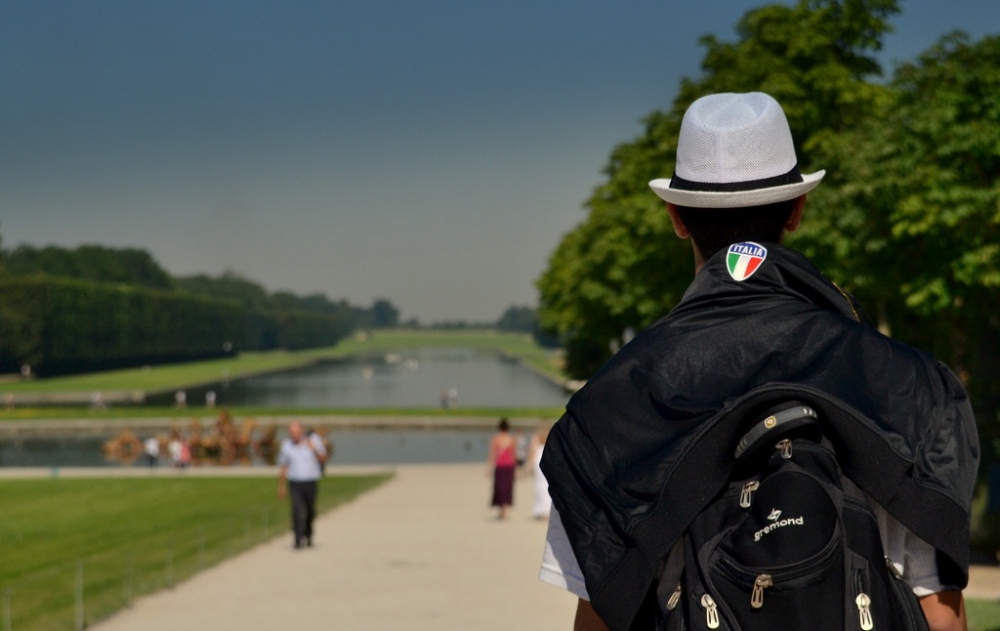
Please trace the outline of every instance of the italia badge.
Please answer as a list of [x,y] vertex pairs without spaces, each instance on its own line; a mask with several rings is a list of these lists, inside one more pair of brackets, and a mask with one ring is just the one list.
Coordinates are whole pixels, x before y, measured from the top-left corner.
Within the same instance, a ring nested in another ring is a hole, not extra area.
[[755,242],[743,242],[729,246],[726,262],[728,271],[732,278],[737,281],[743,281],[750,277],[760,266],[767,257],[767,249]]

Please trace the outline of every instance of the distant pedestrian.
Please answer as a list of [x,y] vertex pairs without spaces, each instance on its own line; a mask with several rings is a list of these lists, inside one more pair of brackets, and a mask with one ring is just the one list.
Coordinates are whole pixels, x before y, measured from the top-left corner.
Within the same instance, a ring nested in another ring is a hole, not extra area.
[[215,407],[216,403],[217,396],[215,390],[209,390],[205,395],[205,402],[206,408],[211,409]]
[[91,398],[90,396],[92,410],[101,411],[105,410],[107,406],[103,396],[102,392],[98,390],[91,393]]
[[181,443],[179,465],[180,468],[186,468],[190,466],[192,461],[191,445],[189,440],[183,439]]
[[160,442],[158,438],[154,436],[151,436],[144,441],[144,451],[148,466],[152,468],[157,466],[160,453]]
[[175,402],[174,407],[179,409],[186,408],[186,392],[183,390],[176,391],[174,396]]
[[488,464],[493,470],[494,483],[492,500],[491,504],[499,509],[499,519],[502,520],[506,518],[509,508],[513,503],[513,490],[516,466],[515,449],[515,440],[509,432],[509,423],[506,418],[502,418],[499,423],[497,432],[491,440],[488,459]]
[[315,514],[315,505],[318,487],[318,481],[322,475],[322,465],[327,457],[327,452],[320,437],[315,434],[305,435],[302,424],[296,421],[289,425],[289,437],[282,442],[277,463],[281,466],[278,491],[279,497],[285,497],[287,484],[287,491],[291,498],[291,510],[294,539],[294,547],[312,546],[312,525]]
[[167,445],[167,451],[172,465],[177,468],[184,468],[190,464],[190,448],[186,440],[183,438],[178,430],[173,430],[169,441]]
[[527,461],[528,455],[529,440],[521,430],[517,430],[515,433],[515,452],[517,468],[522,469]]
[[551,511],[551,498],[548,491],[548,482],[540,468],[540,464],[545,443],[550,429],[548,425],[541,425],[533,435],[531,439],[529,455],[529,470],[533,478],[533,502],[532,515],[537,519],[547,519]]

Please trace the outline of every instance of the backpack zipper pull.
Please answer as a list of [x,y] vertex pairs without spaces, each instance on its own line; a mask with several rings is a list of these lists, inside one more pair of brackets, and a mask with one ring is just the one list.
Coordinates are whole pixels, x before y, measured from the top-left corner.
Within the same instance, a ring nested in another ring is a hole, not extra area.
[[701,605],[706,609],[707,621],[707,628],[712,629],[717,629],[720,625],[717,605],[710,595],[706,593],[701,597]]
[[896,566],[888,556],[885,557],[885,562],[888,569],[895,579],[902,580],[903,577],[899,570]]
[[751,606],[756,609],[760,609],[763,605],[764,589],[773,585],[772,577],[768,574],[762,574],[757,576],[753,587],[751,598]]
[[671,595],[666,604],[666,609],[669,611],[673,611],[677,606],[680,600],[682,589],[679,582],[675,590]]
[[860,616],[860,626],[863,631],[868,631],[872,630],[874,626],[870,610],[871,599],[868,595],[862,592],[857,597],[855,601],[858,607]]
[[791,440],[786,438],[781,440],[776,443],[775,448],[781,450],[781,457],[784,459],[790,459],[792,456],[792,444]]
[[752,480],[743,485],[740,497],[740,506],[743,508],[749,508],[751,505],[752,493],[758,489],[760,485],[758,480]]

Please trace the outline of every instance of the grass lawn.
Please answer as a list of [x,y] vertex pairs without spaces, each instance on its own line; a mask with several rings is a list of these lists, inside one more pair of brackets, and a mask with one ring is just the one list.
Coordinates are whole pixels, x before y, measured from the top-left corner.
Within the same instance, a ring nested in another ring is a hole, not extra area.
[[990,601],[970,599],[966,601],[967,614],[970,631],[1000,631],[1000,601]]
[[[211,565],[269,539],[289,533],[288,503],[277,498],[275,478],[248,478],[127,478],[0,480],[0,610],[9,606],[11,629],[73,629],[76,615],[75,587],[82,571],[85,621],[90,624],[128,605],[135,596],[167,587]],[[385,481],[388,476],[334,476],[322,480],[317,510],[326,511]]]
[[320,360],[341,358],[364,353],[384,353],[416,348],[439,347],[463,347],[489,350],[515,357],[548,374],[561,379],[561,357],[559,352],[539,347],[528,334],[487,331],[426,331],[388,330],[376,332],[366,337],[354,336],[333,347],[290,352],[281,350],[264,352],[244,352],[234,357],[194,362],[118,370],[21,382],[17,381],[0,383],[0,395],[10,392],[15,394],[71,392],[88,393],[95,391],[112,392],[162,392],[251,375],[300,367]]

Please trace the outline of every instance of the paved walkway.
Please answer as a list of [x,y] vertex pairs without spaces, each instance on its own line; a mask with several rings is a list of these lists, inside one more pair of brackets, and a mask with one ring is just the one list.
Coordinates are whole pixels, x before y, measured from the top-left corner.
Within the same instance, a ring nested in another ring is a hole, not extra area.
[[964,592],[966,598],[971,598],[991,600],[1000,600],[1000,567],[996,566],[982,566],[974,565],[970,567],[970,577],[969,584]]
[[545,523],[530,519],[531,480],[520,475],[515,492],[516,505],[507,521],[499,522],[487,507],[491,483],[482,464],[400,466],[393,481],[316,520],[316,547],[295,552],[290,546],[291,534],[208,570],[173,588],[138,600],[133,607],[94,627],[100,631],[201,629],[244,631],[281,629],[312,630],[437,630],[518,631],[570,629],[576,597],[536,580],[545,534]]

